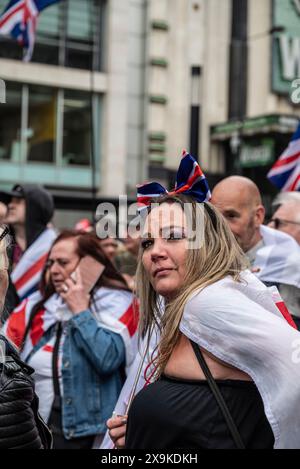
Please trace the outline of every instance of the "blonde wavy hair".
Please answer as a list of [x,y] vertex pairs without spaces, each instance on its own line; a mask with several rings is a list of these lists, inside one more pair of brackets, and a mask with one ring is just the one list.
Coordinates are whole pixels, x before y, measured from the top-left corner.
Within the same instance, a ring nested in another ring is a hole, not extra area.
[[199,207],[202,211],[204,226],[203,232],[204,236],[203,242],[198,249],[187,249],[186,264],[186,275],[183,280],[181,289],[171,301],[166,300],[163,308],[160,298],[150,283],[149,277],[143,265],[143,253],[140,249],[137,272],[137,292],[140,302],[140,333],[142,337],[147,337],[149,344],[151,332],[155,326],[160,330],[160,341],[155,351],[153,360],[156,371],[153,377],[158,378],[163,371],[180,336],[179,326],[183,315],[185,305],[193,293],[208,286],[229,275],[236,281],[240,281],[240,273],[248,267],[248,262],[233,235],[226,221],[218,210],[209,203],[199,204],[193,198],[182,195],[171,196],[167,195],[152,201],[156,204],[175,203],[180,205],[183,210],[186,203],[191,204],[192,217],[189,223],[196,224],[196,218],[199,214]]

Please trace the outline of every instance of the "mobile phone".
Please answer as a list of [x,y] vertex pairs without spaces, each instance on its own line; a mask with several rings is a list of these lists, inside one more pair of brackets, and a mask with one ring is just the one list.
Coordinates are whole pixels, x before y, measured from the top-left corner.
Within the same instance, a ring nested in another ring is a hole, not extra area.
[[[90,256],[84,256],[79,262],[77,268],[80,272],[81,278],[84,289],[88,294],[92,290],[105,269],[104,265],[92,257]],[[76,282],[76,270],[71,274],[71,278]]]

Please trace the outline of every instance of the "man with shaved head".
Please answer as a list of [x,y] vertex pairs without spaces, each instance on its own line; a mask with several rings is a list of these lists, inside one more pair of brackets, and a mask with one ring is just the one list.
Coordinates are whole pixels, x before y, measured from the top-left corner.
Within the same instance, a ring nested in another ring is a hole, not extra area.
[[260,232],[260,227],[264,220],[265,210],[262,204],[260,193],[256,185],[250,179],[239,176],[232,176],[223,180],[215,186],[212,195],[212,202],[221,212],[228,222],[233,233],[244,252],[247,252],[259,243],[262,238]]
[[295,240],[287,234],[263,225],[265,214],[265,210],[262,204],[261,196],[258,188],[252,180],[239,176],[232,176],[224,179],[216,185],[212,193],[212,202],[221,212],[228,222],[231,229],[241,247],[250,261],[252,270],[260,280],[269,286],[273,285],[277,286],[287,306],[300,328],[300,251],[299,246]]

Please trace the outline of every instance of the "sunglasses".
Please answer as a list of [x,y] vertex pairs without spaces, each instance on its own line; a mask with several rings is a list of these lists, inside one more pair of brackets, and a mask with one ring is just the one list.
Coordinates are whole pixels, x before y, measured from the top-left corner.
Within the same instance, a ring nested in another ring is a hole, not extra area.
[[276,218],[272,218],[270,221],[270,223],[273,223],[275,228],[275,229],[279,229],[280,227],[285,225],[286,224],[300,225],[300,222],[296,222],[282,219]]

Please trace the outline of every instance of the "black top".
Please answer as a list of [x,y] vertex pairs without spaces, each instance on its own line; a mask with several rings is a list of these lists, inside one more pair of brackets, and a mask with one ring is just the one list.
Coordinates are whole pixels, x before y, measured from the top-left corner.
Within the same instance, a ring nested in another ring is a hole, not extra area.
[[[235,445],[223,416],[209,387],[207,381],[195,381],[183,380],[162,376],[160,380],[148,386],[138,393],[133,402],[129,412],[127,425],[126,444],[126,449],[234,449]],[[216,380],[242,438],[246,448],[253,449],[263,448],[270,449],[274,447],[274,438],[271,428],[265,415],[262,399],[254,383],[248,381],[226,380],[227,381]]]

